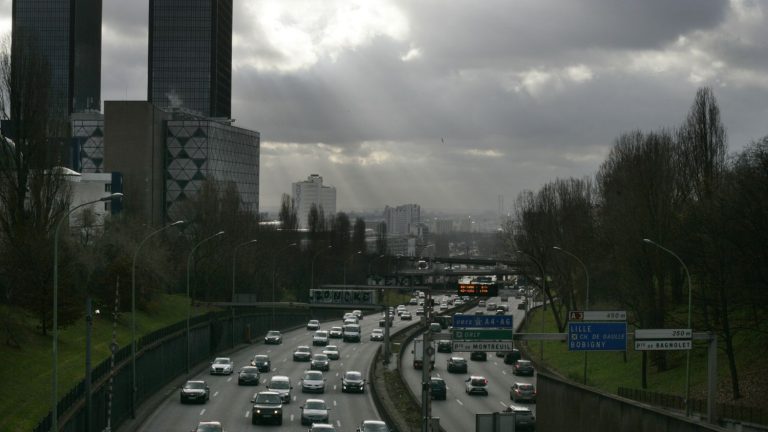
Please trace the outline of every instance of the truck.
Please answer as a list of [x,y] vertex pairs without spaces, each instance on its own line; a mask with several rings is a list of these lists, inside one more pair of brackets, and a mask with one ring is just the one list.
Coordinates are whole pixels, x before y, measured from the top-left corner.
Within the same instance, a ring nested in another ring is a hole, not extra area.
[[[422,369],[423,361],[423,351],[424,343],[423,339],[415,339],[413,347],[413,367],[416,369]],[[430,340],[430,344],[432,348],[432,353],[430,357],[430,369],[434,369],[435,355],[435,342]]]

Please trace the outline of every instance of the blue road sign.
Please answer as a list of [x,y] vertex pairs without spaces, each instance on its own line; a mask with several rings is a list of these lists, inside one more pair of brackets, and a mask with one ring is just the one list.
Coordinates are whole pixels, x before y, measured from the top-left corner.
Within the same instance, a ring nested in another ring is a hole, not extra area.
[[478,315],[453,315],[453,328],[506,328],[513,329],[513,317],[510,315],[494,315],[490,316]]
[[569,351],[626,351],[627,339],[627,326],[626,322],[568,322],[568,345]]

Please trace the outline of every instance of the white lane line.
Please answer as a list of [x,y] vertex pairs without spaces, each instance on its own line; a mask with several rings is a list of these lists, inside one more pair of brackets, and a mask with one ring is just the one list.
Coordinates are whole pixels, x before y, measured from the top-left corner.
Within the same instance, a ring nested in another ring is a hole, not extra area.
[[337,402],[335,399],[333,402],[334,407],[335,406],[337,406]]
[[340,429],[341,427],[341,425],[340,420],[337,420],[337,425]]
[[497,366],[498,366],[498,364],[495,360],[494,362],[494,365]]
[[335,376],[338,377],[339,377],[340,373],[338,372],[336,372]]
[[277,370],[276,366],[275,368],[272,369],[272,372],[276,372]]
[[232,381],[232,377],[230,376],[227,380],[227,382],[231,382]]
[[502,401],[500,401],[500,403],[502,406],[506,408],[508,406]]
[[334,385],[333,388],[333,390],[336,390],[337,389],[337,385]]
[[296,401],[297,400],[297,396],[293,396],[293,401]]
[[249,410],[248,409],[245,413],[245,418],[248,418],[250,415],[251,411]]
[[505,376],[507,373],[504,369],[502,372]]
[[455,400],[461,405],[463,405],[463,402],[461,400],[457,399]]
[[446,390],[450,390],[450,387],[448,386],[446,386]]
[[294,420],[294,414],[291,414],[290,417],[290,421],[293,422]]
[[214,397],[218,396],[219,392],[217,391],[213,394],[213,398]]
[[200,413],[199,415],[201,416],[205,413],[206,409],[204,408],[203,408]]

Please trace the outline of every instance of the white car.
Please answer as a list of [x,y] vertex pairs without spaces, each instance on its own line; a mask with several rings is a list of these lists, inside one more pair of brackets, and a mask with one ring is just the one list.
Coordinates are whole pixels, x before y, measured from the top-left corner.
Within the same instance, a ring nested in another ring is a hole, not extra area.
[[283,403],[289,404],[291,400],[291,394],[292,386],[289,376],[273,375],[270,380],[266,387],[269,391],[277,393],[280,397]]
[[230,358],[226,357],[217,357],[212,363],[210,369],[210,374],[213,375],[219,374],[222,375],[232,375],[234,368],[234,364]]
[[314,335],[313,338],[313,345],[326,346],[328,343],[329,336],[329,332],[324,330],[317,330]]
[[329,335],[328,333],[329,338],[342,338],[342,327],[338,326],[335,326],[330,328]]
[[340,353],[337,345],[328,345],[323,349],[322,353],[326,355],[327,355],[330,360],[338,360],[340,357]]
[[380,328],[374,328],[370,335],[370,340],[373,341],[383,341],[384,339],[384,333],[382,329]]
[[318,320],[309,320],[309,321],[306,327],[308,331],[309,330],[318,330],[320,325]]

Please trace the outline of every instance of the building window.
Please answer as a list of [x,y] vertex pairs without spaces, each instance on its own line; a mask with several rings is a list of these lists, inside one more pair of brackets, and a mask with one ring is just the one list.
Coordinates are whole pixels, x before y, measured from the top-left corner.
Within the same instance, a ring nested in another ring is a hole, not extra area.
[[106,185],[105,183],[105,189],[104,191],[108,193],[111,193],[111,183],[107,183]]

